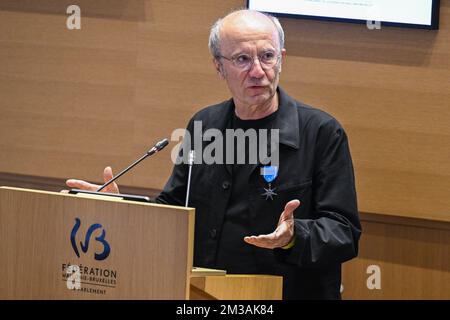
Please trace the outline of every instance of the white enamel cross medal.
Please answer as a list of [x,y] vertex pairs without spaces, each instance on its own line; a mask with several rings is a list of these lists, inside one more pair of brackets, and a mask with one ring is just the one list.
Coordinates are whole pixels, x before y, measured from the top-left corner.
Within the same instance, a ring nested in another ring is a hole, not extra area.
[[276,188],[271,189],[271,182],[274,181],[277,176],[278,172],[278,167],[276,166],[265,166],[261,168],[261,174],[266,182],[268,183],[268,188],[264,188],[265,192],[260,195],[265,196],[266,200],[273,200],[273,195],[274,197],[278,194],[274,192]]

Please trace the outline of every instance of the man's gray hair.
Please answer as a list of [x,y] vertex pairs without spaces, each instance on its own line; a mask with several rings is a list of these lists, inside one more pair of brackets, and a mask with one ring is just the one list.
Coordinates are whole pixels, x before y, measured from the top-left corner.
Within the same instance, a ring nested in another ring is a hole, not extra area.
[[[209,48],[210,52],[214,58],[218,58],[221,56],[220,49],[220,33],[224,18],[220,18],[215,22],[211,28],[209,39]],[[261,13],[270,19],[274,24],[276,28],[278,33],[279,43],[279,47],[280,53],[284,46],[284,32],[279,20],[275,17],[265,13]],[[241,11],[252,11],[254,10],[249,10],[243,9],[245,10],[237,10],[230,13],[230,14]],[[256,12],[258,11],[253,11]]]

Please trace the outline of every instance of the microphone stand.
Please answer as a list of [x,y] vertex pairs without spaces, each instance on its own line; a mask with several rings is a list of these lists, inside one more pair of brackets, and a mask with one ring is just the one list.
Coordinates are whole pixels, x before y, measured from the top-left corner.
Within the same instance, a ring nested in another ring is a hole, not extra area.
[[188,179],[186,196],[185,207],[188,207],[189,198],[190,188],[191,177],[192,167],[194,162],[195,156],[195,151],[193,150],[192,149],[189,153],[189,166]]
[[168,145],[168,139],[163,139],[157,143],[141,157],[114,177],[108,181],[95,191],[91,191],[78,189],[72,189],[68,192],[72,194],[79,193],[101,195],[117,197],[120,197],[126,200],[131,200],[140,201],[151,202],[150,198],[145,196],[141,196],[115,193],[99,192],[130,170],[135,166],[148,157],[158,152]]

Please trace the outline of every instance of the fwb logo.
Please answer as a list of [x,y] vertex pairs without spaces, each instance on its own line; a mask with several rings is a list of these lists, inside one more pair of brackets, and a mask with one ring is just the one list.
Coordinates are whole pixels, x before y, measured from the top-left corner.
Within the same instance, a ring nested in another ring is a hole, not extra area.
[[[95,253],[94,256],[95,260],[104,260],[109,256],[110,252],[110,247],[109,243],[105,239],[106,233],[101,224],[96,223],[91,225],[88,229],[86,234],[84,243],[80,241],[80,245],[82,252],[87,253],[91,237],[94,231],[98,229],[102,230],[101,235],[94,238],[103,245],[103,251],[100,253]],[[76,241],[76,236],[81,224],[80,218],[75,218],[75,224],[71,232],[71,238],[70,236],[72,246],[75,253],[79,258],[80,256],[78,248]]]

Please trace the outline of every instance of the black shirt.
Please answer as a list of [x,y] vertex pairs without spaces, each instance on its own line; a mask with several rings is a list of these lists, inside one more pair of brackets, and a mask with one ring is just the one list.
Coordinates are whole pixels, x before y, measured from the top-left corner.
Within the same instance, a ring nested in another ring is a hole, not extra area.
[[[255,256],[255,247],[246,243],[242,238],[253,235],[251,231],[249,209],[249,177],[253,170],[253,162],[259,153],[260,129],[266,129],[270,131],[279,111],[275,112],[266,117],[256,120],[240,120],[233,111],[232,124],[232,129],[236,130],[241,129],[244,131],[251,130],[255,130],[256,140],[246,139],[244,163],[238,163],[238,150],[235,138],[234,143],[234,163],[229,165],[232,173],[231,194],[224,217],[223,224],[219,240],[216,261],[217,268],[227,270],[228,273],[261,273],[260,265]],[[230,261],[229,256],[234,256],[237,258]],[[252,156],[250,158],[250,152],[258,154]]]

